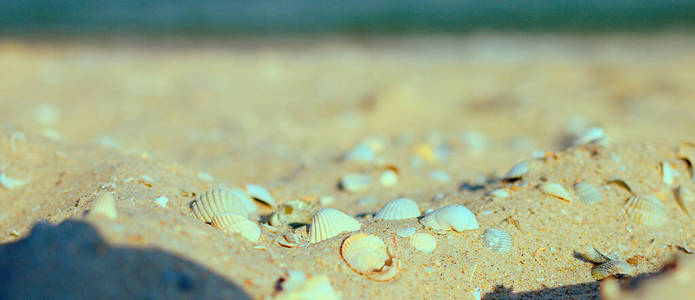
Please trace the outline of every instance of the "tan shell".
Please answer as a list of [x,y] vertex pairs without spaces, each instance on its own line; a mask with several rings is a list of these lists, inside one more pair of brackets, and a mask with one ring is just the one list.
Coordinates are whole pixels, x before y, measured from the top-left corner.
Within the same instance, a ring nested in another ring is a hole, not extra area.
[[527,174],[529,170],[528,167],[528,163],[524,161],[523,161],[514,165],[506,174],[503,178],[503,179],[507,180],[520,178],[526,174]]
[[620,261],[615,260],[611,260],[595,265],[591,270],[591,276],[597,280],[600,280],[605,278],[611,276],[619,274],[625,274],[630,275],[632,272],[632,267],[630,264]]
[[591,249],[582,255],[584,258],[593,263],[596,264],[604,263],[613,260],[619,260],[619,258],[617,257],[612,257],[608,255],[606,255],[601,252],[594,247],[591,247]]
[[484,244],[493,250],[499,253],[504,253],[510,250],[512,243],[510,235],[506,231],[490,228],[486,229],[482,237]]
[[682,143],[679,147],[677,154],[679,157],[687,161],[688,161],[691,173],[691,177],[694,182],[695,180],[695,142],[691,141],[687,141]]
[[302,200],[290,200],[279,205],[271,217],[270,224],[277,227],[293,224],[309,224],[313,215],[318,208],[315,202],[311,202]]
[[629,199],[625,206],[625,212],[632,221],[639,224],[656,227],[664,225],[667,221],[667,215],[663,204],[659,199],[652,195],[645,195],[641,196],[634,196]]
[[621,187],[622,187],[631,193],[633,193],[633,190],[630,184],[626,181],[622,179],[618,178],[612,178],[614,179],[607,180],[606,183],[609,184],[615,184]]
[[313,244],[333,237],[343,232],[355,231],[361,228],[360,222],[348,215],[338,210],[330,208],[324,208],[319,210],[313,215],[309,232],[309,241]]
[[606,136],[602,128],[596,127],[591,127],[584,132],[572,142],[573,146],[588,144],[597,142],[603,140]]
[[675,196],[676,200],[680,207],[684,210],[687,215],[692,217],[693,212],[695,212],[695,194],[689,189],[683,186],[681,186],[675,190]]
[[275,207],[276,205],[275,199],[273,197],[263,186],[256,184],[245,184],[243,187],[248,196],[267,205],[271,207]]
[[222,230],[226,233],[238,233],[247,239],[254,242],[258,241],[260,234],[260,230],[257,224],[249,220],[245,216],[233,213],[225,213],[223,214],[219,214],[213,217],[211,223],[212,227]]
[[586,182],[579,182],[574,185],[574,189],[576,194],[581,202],[588,205],[597,203],[602,201],[602,196],[599,190],[592,185]]
[[416,218],[420,216],[420,211],[416,202],[411,199],[405,198],[397,198],[386,203],[375,215],[374,220],[398,220],[403,219]]
[[565,189],[562,185],[555,183],[547,182],[540,185],[539,189],[546,194],[559,198],[568,202],[572,202],[573,198]]
[[92,216],[100,215],[112,220],[117,218],[117,211],[115,205],[114,195],[110,192],[105,192],[96,199],[92,205],[91,209],[89,211],[89,215]]
[[416,233],[410,237],[410,244],[416,249],[423,252],[427,253],[431,252],[436,248],[437,244],[435,237],[429,234],[425,233]]
[[378,237],[370,234],[358,233],[347,238],[343,243],[340,250],[342,258],[352,270],[373,280],[384,281],[394,278],[397,274],[400,268],[400,261],[390,256],[386,247],[382,240]]
[[669,187],[673,185],[674,179],[674,173],[670,165],[667,161],[661,161],[659,165],[660,165],[660,169],[662,178],[662,181]]
[[195,216],[202,221],[207,222],[211,222],[213,216],[224,213],[236,213],[244,216],[248,216],[249,212],[255,210],[255,205],[252,200],[239,191],[222,188],[213,188],[199,195],[196,200],[191,203],[191,208]]
[[464,206],[460,205],[449,205],[433,211],[423,217],[420,221],[421,224],[438,232],[452,230],[460,232],[467,230],[471,230],[479,228],[479,226],[474,214]]

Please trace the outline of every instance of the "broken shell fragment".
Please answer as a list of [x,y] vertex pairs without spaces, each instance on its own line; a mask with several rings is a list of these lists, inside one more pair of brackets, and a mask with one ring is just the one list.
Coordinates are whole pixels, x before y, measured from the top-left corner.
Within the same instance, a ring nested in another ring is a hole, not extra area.
[[503,179],[506,180],[511,180],[515,179],[520,178],[526,174],[528,173],[528,163],[524,161],[522,161],[513,166],[506,174]]
[[673,184],[674,180],[674,174],[672,169],[670,165],[667,161],[661,161],[660,164],[660,168],[661,172],[662,180],[667,186],[671,186]]
[[607,277],[615,275],[622,274],[630,275],[632,272],[632,267],[630,264],[620,261],[615,260],[611,260],[595,265],[591,270],[591,274],[593,278],[597,280],[601,280]]
[[386,203],[375,215],[374,220],[396,220],[412,218],[416,218],[420,216],[420,211],[416,202],[411,199],[405,198],[397,198]]
[[416,232],[416,228],[414,227],[408,227],[400,229],[395,233],[399,236],[404,238],[411,237]]
[[540,185],[539,189],[543,192],[549,195],[559,198],[568,202],[571,202],[574,198],[566,191],[562,185],[555,183],[554,183],[547,182]]
[[310,243],[316,243],[336,236],[343,232],[355,231],[360,229],[361,225],[359,221],[348,215],[338,210],[330,208],[324,208],[317,211],[312,217],[310,229],[309,228]]
[[213,188],[199,195],[196,200],[191,203],[190,207],[196,217],[202,221],[207,222],[211,222],[213,216],[224,213],[234,213],[246,216],[249,214],[250,207],[255,207],[253,201],[242,193],[236,192],[233,190],[222,188]]
[[269,206],[273,207],[277,206],[275,200],[271,194],[263,186],[256,184],[246,184],[243,186],[246,193],[252,198]]
[[245,238],[253,242],[259,241],[260,233],[260,229],[256,223],[251,221],[245,216],[234,213],[224,213],[213,216],[211,223],[212,227],[219,229],[226,233],[239,233]]
[[100,215],[112,220],[117,219],[117,214],[114,197],[111,192],[105,192],[97,198],[92,205],[91,209],[89,211],[89,215]]
[[373,179],[369,176],[364,174],[356,173],[351,173],[344,175],[341,179],[339,183],[339,188],[346,191],[351,192],[355,192],[364,190],[370,187],[373,183]]
[[464,206],[460,205],[449,205],[433,211],[423,217],[420,221],[421,224],[436,231],[444,231],[453,230],[458,232],[480,228],[474,214]]
[[603,200],[600,191],[592,185],[586,182],[577,182],[574,186],[575,193],[577,194],[579,200],[584,204],[588,205],[597,203]]
[[675,193],[675,197],[678,204],[685,212],[689,216],[693,216],[692,214],[695,208],[695,194],[689,189],[683,186],[681,186],[676,189]]
[[278,242],[283,246],[293,248],[298,248],[308,246],[309,243],[307,230],[305,225],[296,229],[290,230],[283,233],[283,237],[286,242]]
[[343,259],[350,268],[354,271],[365,276],[370,279],[378,281],[385,281],[394,278],[397,274],[400,268],[400,261],[390,256],[386,247],[382,240],[378,237],[370,234],[358,233],[347,238],[342,244],[340,252]]
[[510,250],[512,244],[510,235],[506,232],[502,230],[491,228],[486,229],[482,237],[484,244],[493,250],[499,253],[504,253]]
[[410,244],[416,249],[423,252],[427,253],[431,252],[435,249],[437,245],[435,237],[429,234],[425,233],[416,233],[410,237]]
[[290,200],[279,205],[271,217],[270,224],[276,227],[281,227],[287,225],[291,226],[295,224],[309,224],[314,213],[318,209],[316,203],[302,200]]
[[655,227],[664,225],[667,220],[667,215],[663,204],[659,199],[652,195],[645,195],[641,196],[634,196],[629,199],[625,206],[625,212],[632,221],[636,223]]

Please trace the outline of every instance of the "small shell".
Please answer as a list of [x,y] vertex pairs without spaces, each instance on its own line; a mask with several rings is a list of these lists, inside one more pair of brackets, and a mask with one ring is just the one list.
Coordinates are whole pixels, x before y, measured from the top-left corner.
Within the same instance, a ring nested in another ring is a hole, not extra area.
[[540,185],[539,189],[543,192],[549,195],[559,198],[568,202],[571,202],[574,198],[566,191],[562,185],[555,183],[554,183],[547,182]]
[[629,199],[625,206],[625,211],[629,218],[636,223],[651,226],[663,226],[667,221],[667,215],[663,204],[659,199],[652,195],[646,195],[642,196],[634,196]]
[[509,197],[510,194],[509,193],[506,189],[502,188],[498,188],[500,189],[496,189],[490,192],[489,195],[493,196],[493,197],[502,199],[505,198]]
[[514,165],[506,174],[503,179],[508,180],[520,178],[526,174],[527,174],[529,170],[528,167],[528,163],[524,161],[523,161]]
[[290,200],[279,205],[271,217],[270,224],[274,226],[279,227],[286,225],[299,224],[309,224],[314,213],[318,208],[316,204],[317,203],[300,200]]
[[389,258],[386,246],[382,240],[378,236],[369,234],[358,233],[349,237],[342,243],[341,250],[341,256],[350,268],[356,272],[363,274],[371,273],[381,269]]
[[628,183],[628,182],[622,179],[618,178],[614,178],[606,181],[607,184],[615,184],[622,187],[627,190],[631,193],[633,193],[633,189],[631,187]]
[[604,254],[598,250],[594,247],[591,247],[591,249],[582,255],[585,259],[595,264],[599,264],[607,262],[613,260],[617,260],[616,257],[612,257]]
[[512,244],[510,235],[506,232],[502,230],[490,228],[486,229],[482,237],[482,239],[486,246],[499,253],[504,253],[510,250]]
[[24,180],[11,178],[6,176],[4,172],[0,169],[0,186],[1,186],[9,190],[11,190],[27,184],[30,180]]
[[416,228],[414,227],[407,227],[405,228],[399,229],[396,233],[398,236],[406,238],[411,237],[416,232]]
[[288,300],[311,299],[333,300],[337,300],[341,299],[340,294],[335,291],[332,287],[329,277],[325,275],[314,276],[307,280],[305,276],[302,274],[300,275],[294,275],[294,279],[290,276],[284,280],[284,284],[280,285],[284,290],[274,298],[276,300]]
[[674,174],[672,169],[670,165],[667,161],[661,161],[660,163],[660,167],[662,179],[664,183],[668,186],[672,186],[674,179]]
[[619,274],[626,274],[628,275],[632,273],[632,267],[630,264],[620,261],[615,260],[611,260],[603,263],[598,264],[591,268],[591,276],[597,280],[603,279],[607,277]]
[[223,213],[236,213],[244,216],[248,215],[251,206],[256,207],[252,200],[238,191],[222,188],[213,188],[201,194],[196,200],[192,202],[190,206],[195,216],[202,221],[207,222],[211,222],[213,216]]
[[420,211],[416,202],[410,199],[406,198],[397,198],[386,203],[375,215],[374,220],[398,220],[403,219],[416,218],[420,216]]
[[369,176],[364,174],[356,173],[351,173],[344,175],[341,179],[339,183],[339,188],[346,191],[353,192],[361,191],[366,189],[370,187],[373,183],[373,179]]
[[584,132],[584,133],[574,140],[572,144],[575,146],[580,145],[582,145],[592,143],[599,141],[605,138],[606,136],[602,128],[596,127],[592,127],[588,129]]
[[316,243],[333,237],[343,232],[359,230],[361,226],[360,222],[348,215],[338,210],[330,208],[324,208],[319,210],[313,215],[309,232],[310,239],[310,243]]
[[687,215],[693,217],[692,213],[695,212],[695,194],[689,189],[681,185],[676,191],[676,200],[681,208],[685,211]]
[[474,214],[464,206],[460,205],[449,205],[435,210],[423,217],[420,221],[421,224],[436,231],[441,231],[454,230],[458,232],[480,228]]
[[245,238],[253,242],[259,241],[260,233],[260,229],[256,223],[249,220],[245,216],[233,213],[224,213],[213,216],[211,224],[213,228],[222,230],[226,233],[239,233]]
[[398,274],[401,268],[401,263],[399,259],[391,257],[385,264],[382,269],[376,272],[365,274],[366,277],[372,280],[377,281],[387,281],[395,278]]
[[695,142],[687,141],[682,143],[679,147],[677,154],[679,157],[687,161],[689,164],[692,179],[695,183]]
[[359,143],[357,145],[344,155],[343,160],[347,161],[351,161],[370,162],[374,160],[376,155],[372,149],[368,145],[364,143]]
[[387,170],[382,171],[380,175],[379,176],[379,182],[380,182],[382,186],[389,187],[396,185],[398,182],[398,175],[395,171],[390,169],[385,169]]
[[603,200],[600,191],[592,185],[588,183],[584,182],[579,182],[574,185],[575,194],[576,193],[579,200],[584,204],[588,205],[597,203]]
[[431,252],[435,249],[437,245],[435,237],[429,234],[425,233],[415,233],[410,239],[410,244],[416,249],[423,252],[427,253]]
[[275,199],[272,196],[263,186],[256,184],[245,184],[244,187],[245,192],[252,198],[265,204],[274,208],[276,205]]
[[92,205],[91,209],[89,211],[89,215],[100,215],[104,216],[109,219],[113,220],[117,218],[117,213],[113,194],[110,192],[105,192],[97,198]]

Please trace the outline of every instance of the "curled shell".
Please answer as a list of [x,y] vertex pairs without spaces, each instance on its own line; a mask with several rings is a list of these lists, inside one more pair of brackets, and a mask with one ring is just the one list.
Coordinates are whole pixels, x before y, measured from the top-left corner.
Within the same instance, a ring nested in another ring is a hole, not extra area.
[[260,236],[260,230],[257,224],[249,220],[245,216],[233,213],[224,213],[213,216],[211,224],[213,228],[222,230],[226,233],[239,233],[245,238],[256,243]]
[[678,157],[687,161],[689,165],[691,173],[692,180],[695,181],[695,142],[687,141],[681,144],[677,152]]
[[411,199],[405,198],[397,198],[386,203],[375,215],[374,220],[396,220],[412,218],[416,218],[420,216],[420,211],[416,202]]
[[660,168],[661,172],[662,180],[667,186],[671,186],[673,184],[674,180],[674,173],[670,165],[667,161],[661,161],[660,164]]
[[273,197],[263,186],[256,184],[245,184],[244,187],[245,192],[252,198],[265,204],[274,208],[276,205],[275,199]]
[[566,191],[562,185],[555,183],[554,183],[547,182],[540,185],[539,189],[543,192],[549,195],[559,198],[568,202],[571,202],[574,198]]
[[629,199],[625,206],[625,211],[629,218],[636,223],[651,226],[661,226],[665,224],[667,220],[667,215],[663,204],[659,199],[652,195],[644,195],[642,196],[634,196]]
[[596,127],[591,127],[574,140],[572,144],[575,146],[598,142],[602,140],[606,137],[605,133],[602,128]]
[[693,217],[692,212],[694,212],[695,206],[695,194],[689,189],[683,186],[679,186],[675,192],[676,200],[679,206],[684,210],[687,215]]
[[408,228],[403,228],[398,230],[396,233],[398,236],[403,237],[405,238],[410,237],[416,232],[416,228],[414,227],[406,227]]
[[89,211],[89,215],[100,215],[112,220],[117,218],[117,213],[115,205],[114,195],[110,192],[105,192],[96,199],[92,205],[91,209]]
[[349,237],[342,243],[340,252],[343,259],[352,270],[358,273],[366,276],[370,279],[380,281],[385,281],[394,278],[397,274],[400,268],[400,261],[390,256],[385,244],[379,237],[370,234],[358,233]]
[[510,180],[520,178],[526,174],[527,174],[529,170],[528,168],[528,164],[525,160],[514,165],[506,174],[503,179],[506,180]]
[[631,193],[633,193],[633,190],[628,182],[622,179],[618,178],[614,178],[606,181],[607,184],[614,184],[619,186],[625,189]]
[[373,179],[369,176],[364,174],[356,173],[350,173],[345,175],[340,179],[339,186],[340,189],[350,192],[355,192],[364,190],[370,187],[373,183]]
[[255,203],[243,193],[237,190],[221,188],[213,188],[199,195],[196,200],[192,202],[190,206],[195,216],[202,221],[207,222],[211,222],[213,216],[223,213],[234,213],[246,216],[251,212],[255,210]]
[[423,252],[427,253],[431,252],[435,249],[437,245],[435,237],[429,234],[425,233],[416,233],[410,237],[410,244],[416,249]]
[[310,239],[308,240],[313,244],[333,237],[343,232],[359,230],[361,226],[360,222],[348,215],[338,210],[330,208],[324,208],[319,210],[313,215],[309,232]]
[[510,235],[506,232],[502,230],[491,228],[486,229],[482,237],[484,244],[493,250],[499,253],[505,253],[511,249],[511,239]]
[[626,274],[628,275],[632,273],[632,267],[630,264],[620,261],[615,260],[612,260],[595,265],[591,270],[591,276],[597,280],[600,280],[610,276],[621,274]]
[[579,200],[584,204],[588,205],[597,203],[603,200],[600,191],[592,185],[586,182],[579,182],[574,185],[575,194],[576,193]]
[[271,217],[270,224],[277,227],[281,227],[285,225],[302,224],[309,224],[314,213],[318,208],[315,202],[311,202],[302,200],[290,200],[279,205]]
[[464,206],[460,205],[449,205],[433,211],[423,217],[420,221],[421,224],[436,231],[443,231],[454,230],[458,232],[480,228],[474,214]]

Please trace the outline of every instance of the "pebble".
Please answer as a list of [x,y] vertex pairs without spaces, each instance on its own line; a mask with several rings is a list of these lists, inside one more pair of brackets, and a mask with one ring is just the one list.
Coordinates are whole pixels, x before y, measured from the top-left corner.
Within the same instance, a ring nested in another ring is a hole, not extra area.
[[198,172],[197,177],[202,180],[210,182],[213,182],[214,180],[214,176],[207,172]]

